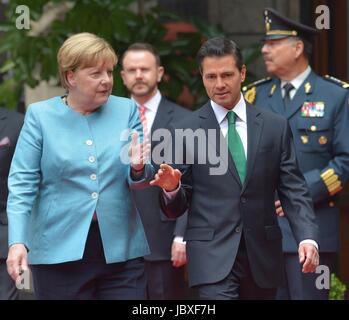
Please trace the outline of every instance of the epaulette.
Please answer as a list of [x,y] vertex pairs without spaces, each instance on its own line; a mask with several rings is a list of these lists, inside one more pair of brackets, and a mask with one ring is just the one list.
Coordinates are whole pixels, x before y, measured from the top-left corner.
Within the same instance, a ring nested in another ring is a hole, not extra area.
[[343,88],[348,89],[349,87],[349,83],[346,82],[331,76],[327,75],[325,75],[324,78],[325,79],[334,83],[342,87]]
[[261,84],[262,84],[271,80],[271,77],[267,77],[256,81],[242,88],[242,93],[243,91],[245,100],[251,104],[253,104],[255,100],[256,96],[256,87]]
[[271,77],[267,77],[262,79],[261,79],[251,83],[246,86],[245,85],[242,89],[243,92],[245,92],[252,87],[254,87],[269,81],[271,80]]

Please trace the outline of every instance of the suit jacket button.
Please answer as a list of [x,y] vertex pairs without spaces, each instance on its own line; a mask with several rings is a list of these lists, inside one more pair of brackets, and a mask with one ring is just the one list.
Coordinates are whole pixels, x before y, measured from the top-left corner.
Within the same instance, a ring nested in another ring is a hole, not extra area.
[[240,227],[236,227],[235,230],[236,233],[240,233],[241,232],[241,228]]

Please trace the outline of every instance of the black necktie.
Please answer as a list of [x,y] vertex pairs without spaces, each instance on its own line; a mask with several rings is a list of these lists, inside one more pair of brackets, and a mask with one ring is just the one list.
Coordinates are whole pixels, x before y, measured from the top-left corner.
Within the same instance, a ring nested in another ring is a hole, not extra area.
[[290,93],[293,88],[294,90],[294,86],[290,83],[286,83],[283,87],[284,91],[285,89],[285,94],[283,99],[284,101],[284,106],[286,110],[289,105],[291,101]]

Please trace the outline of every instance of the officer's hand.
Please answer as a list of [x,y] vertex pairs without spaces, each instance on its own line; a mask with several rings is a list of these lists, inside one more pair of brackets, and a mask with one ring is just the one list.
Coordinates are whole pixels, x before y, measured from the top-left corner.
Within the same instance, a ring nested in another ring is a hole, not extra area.
[[186,264],[186,244],[184,243],[180,243],[173,241],[171,251],[171,259],[173,267],[180,267]]
[[312,244],[302,243],[299,247],[298,251],[300,264],[302,264],[302,272],[304,273],[315,272],[316,268],[319,264],[319,255],[318,251],[314,245]]
[[276,214],[280,217],[284,216],[284,213],[282,208],[281,203],[278,199],[276,202],[275,200],[275,204]]

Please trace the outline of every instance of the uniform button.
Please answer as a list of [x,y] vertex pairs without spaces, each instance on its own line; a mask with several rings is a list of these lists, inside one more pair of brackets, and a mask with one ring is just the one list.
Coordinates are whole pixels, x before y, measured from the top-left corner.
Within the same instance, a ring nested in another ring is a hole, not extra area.
[[309,141],[309,137],[305,135],[303,135],[302,137],[301,135],[301,140],[303,144],[307,144]]
[[236,227],[235,230],[236,233],[240,233],[241,232],[241,228],[240,227]]
[[93,143],[93,141],[89,139],[85,141],[86,145],[91,146]]
[[246,203],[246,198],[242,197],[241,196],[241,201],[242,203]]
[[93,192],[91,195],[92,199],[97,199],[98,197],[98,193],[97,192]]
[[313,124],[310,128],[310,130],[314,132],[315,131],[317,130],[317,127],[314,125]]
[[322,145],[326,144],[327,142],[327,137],[325,136],[320,136],[320,138],[318,140],[319,144]]
[[96,160],[94,156],[90,156],[88,159],[89,162],[92,163],[96,161],[94,160]]
[[91,174],[90,177],[91,180],[96,180],[97,179],[97,175],[95,174]]

